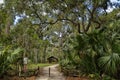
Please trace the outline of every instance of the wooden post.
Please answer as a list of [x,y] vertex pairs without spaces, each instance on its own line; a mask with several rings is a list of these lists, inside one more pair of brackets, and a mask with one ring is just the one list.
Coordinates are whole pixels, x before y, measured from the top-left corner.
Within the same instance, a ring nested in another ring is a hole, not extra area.
[[50,76],[50,66],[49,68],[49,78]]
[[21,66],[18,64],[19,76],[21,76]]

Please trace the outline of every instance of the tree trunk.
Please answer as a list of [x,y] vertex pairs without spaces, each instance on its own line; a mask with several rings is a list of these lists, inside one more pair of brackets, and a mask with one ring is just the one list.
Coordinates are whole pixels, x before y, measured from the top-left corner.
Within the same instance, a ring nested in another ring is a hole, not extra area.
[[6,18],[6,22],[5,29],[5,34],[8,35],[9,35],[10,31],[10,27],[12,23],[13,19],[12,21],[12,15],[8,10],[7,15],[8,13],[8,18]]
[[35,63],[38,63],[38,56],[37,49],[34,48],[34,52],[35,56],[34,54],[34,59]]
[[46,43],[44,48],[43,55],[43,63],[47,62],[46,61],[46,53],[47,47]]
[[10,32],[10,29],[11,21],[9,16],[6,20],[5,33],[7,36]]

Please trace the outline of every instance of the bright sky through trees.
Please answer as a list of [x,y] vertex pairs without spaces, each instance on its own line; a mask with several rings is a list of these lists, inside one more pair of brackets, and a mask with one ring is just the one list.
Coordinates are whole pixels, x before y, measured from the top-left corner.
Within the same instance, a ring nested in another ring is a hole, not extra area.
[[[119,0],[111,0],[111,2],[117,2]],[[3,0],[0,0],[0,3],[3,3]]]
[[0,3],[3,3],[3,0],[0,0]]
[[111,2],[120,2],[120,0],[111,0]]
[[[109,8],[105,11],[110,12],[116,7],[110,8],[112,7],[107,7]],[[119,2],[120,4],[120,0],[111,0],[111,2]]]
[[[111,12],[114,8],[108,7],[107,12]],[[14,24],[16,24],[18,20],[19,19],[21,18],[17,16]],[[116,0],[111,0],[111,2],[120,2],[120,1]],[[0,3],[3,3],[5,1],[1,0],[0,1]]]

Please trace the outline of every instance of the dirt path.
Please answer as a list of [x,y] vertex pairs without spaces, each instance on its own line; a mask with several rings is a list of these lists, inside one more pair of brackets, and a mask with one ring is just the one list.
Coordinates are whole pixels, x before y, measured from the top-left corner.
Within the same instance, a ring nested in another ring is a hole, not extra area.
[[[40,75],[40,76],[35,79],[37,80],[65,80],[65,77],[62,75],[63,74],[59,72],[57,68],[59,65],[57,64],[43,68],[43,75]],[[49,67],[50,69],[50,77],[49,74]]]

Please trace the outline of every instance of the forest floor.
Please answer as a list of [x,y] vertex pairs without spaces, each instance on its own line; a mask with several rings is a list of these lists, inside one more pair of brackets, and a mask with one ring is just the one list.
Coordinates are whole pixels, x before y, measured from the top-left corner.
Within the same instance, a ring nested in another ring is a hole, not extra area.
[[51,65],[46,67],[42,67],[41,71],[40,69],[40,74],[38,76],[24,77],[12,76],[14,77],[6,77],[8,76],[4,77],[4,79],[0,79],[1,80],[90,80],[86,77],[71,77],[65,76],[60,72],[59,68],[59,64],[53,64],[55,65]]
[[58,71],[58,66],[60,65],[56,64],[51,66],[45,67],[43,69],[42,75],[41,73],[36,79],[37,80],[89,80],[89,79],[82,77],[66,77],[62,75],[64,74],[60,73],[59,69]]

